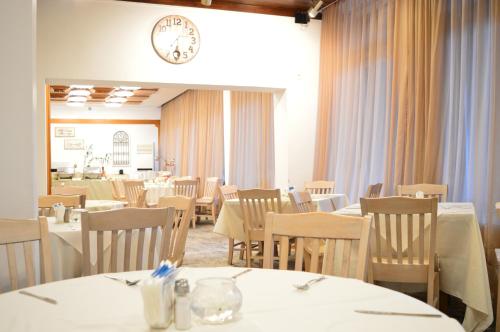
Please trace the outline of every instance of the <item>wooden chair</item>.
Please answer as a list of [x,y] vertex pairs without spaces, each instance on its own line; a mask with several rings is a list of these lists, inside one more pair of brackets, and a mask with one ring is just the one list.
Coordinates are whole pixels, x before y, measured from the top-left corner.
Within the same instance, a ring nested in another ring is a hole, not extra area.
[[110,272],[117,272],[118,248],[118,235],[119,231],[125,231],[125,238],[123,271],[130,271],[131,253],[132,230],[139,230],[135,263],[136,270],[144,269],[142,260],[144,248],[145,230],[150,229],[150,234],[149,248],[145,248],[147,251],[147,269],[153,269],[155,262],[156,243],[158,228],[161,230],[160,247],[160,251],[157,256],[157,262],[168,258],[168,251],[170,244],[175,212],[174,208],[157,209],[133,208],[98,212],[82,212],[81,220],[82,230],[82,244],[83,254],[82,259],[83,265],[82,269],[84,277],[91,274],[90,247],[90,232],[97,231],[97,273],[104,273],[104,232],[111,232],[110,259]]
[[373,184],[369,185],[366,193],[364,197],[367,198],[379,198],[383,184],[381,183],[376,183],[378,184]]
[[52,193],[54,195],[68,195],[70,196],[75,195],[79,195],[80,197],[80,207],[85,209],[85,205],[88,189],[87,187],[71,186],[67,186],[63,185],[65,186],[57,186],[53,188]]
[[206,178],[203,196],[201,198],[197,198],[195,208],[199,210],[195,217],[207,216],[207,213],[201,213],[209,209],[214,226],[216,222],[217,208],[218,199],[217,201],[217,193],[218,193],[217,189],[219,185],[219,177],[210,177]]
[[292,207],[293,212],[296,213],[301,213],[313,212],[317,211],[312,201],[311,194],[307,191],[303,192],[299,192],[295,191],[296,192],[292,192],[288,193]]
[[427,198],[437,197],[440,202],[446,202],[447,198],[448,186],[444,184],[443,185],[439,184],[416,184],[412,185],[397,185],[397,196],[404,196],[415,197],[417,192],[420,191],[424,193],[424,197]]
[[[221,199],[221,207],[226,200],[234,199],[238,199],[238,187],[235,185],[225,185],[223,186],[219,186],[219,195]],[[245,242],[243,241],[235,243],[234,238],[229,238],[228,249],[228,265],[232,265],[233,260],[233,256],[234,250],[239,251],[240,255],[240,260],[244,258],[245,246]]]
[[124,185],[122,180],[113,180],[111,181],[112,187],[112,194],[113,200],[121,201],[126,202],[127,200],[125,194],[125,190]]
[[[349,277],[352,251],[352,245],[355,241],[359,241],[356,267],[354,275],[356,279],[365,280],[368,254],[368,247],[371,225],[371,217],[355,217],[343,216],[322,212],[309,212],[311,213],[288,214],[280,214],[268,213],[266,220],[264,254],[264,268],[273,268],[274,247],[275,239],[279,239],[280,244],[279,269],[288,269],[289,253],[289,245],[291,238],[295,240],[296,248],[294,270],[303,271],[305,241],[310,240],[312,249],[310,266],[308,272],[317,272],[320,261],[320,240],[325,241],[321,272],[322,274]],[[339,241],[342,248],[341,253],[336,250],[336,246]],[[340,268],[335,268],[336,262],[340,262]]]
[[124,180],[123,183],[125,191],[125,196],[128,203],[128,207],[142,208],[146,207],[146,197],[147,191],[144,186],[144,180]]
[[[264,238],[265,216],[267,212],[282,213],[281,195],[279,189],[273,189],[269,190],[263,189],[251,189],[249,190],[238,190],[238,194],[244,222],[245,240],[247,267],[251,266],[252,259],[264,260],[262,255]],[[260,252],[253,256],[252,253],[256,249]],[[259,243],[257,249],[253,245],[255,241]]]
[[334,181],[311,181],[313,182],[309,182],[305,183],[305,190],[311,193],[312,194],[332,194],[334,193],[335,183]]
[[[419,199],[403,197],[390,197],[375,199],[360,198],[362,215],[374,214],[375,236],[375,251],[372,255],[373,279],[379,281],[410,283],[422,283],[427,284],[427,303],[437,307],[439,302],[439,266],[436,249],[437,208],[438,202],[437,198]],[[430,220],[430,235],[425,238],[425,218],[427,214]]]
[[189,224],[192,219],[195,203],[194,198],[190,198],[181,196],[167,196],[163,197],[160,197],[158,204],[158,208],[164,208],[175,207],[175,212],[174,221],[172,234],[170,240],[170,244],[168,252],[168,259],[173,262],[177,262],[177,266],[181,266],[185,251],[186,241],[188,233]]
[[52,211],[52,206],[58,203],[62,204],[67,208],[80,208],[81,199],[80,195],[48,195],[44,196],[39,196],[38,201],[39,216],[49,216]]
[[238,197],[238,187],[235,185],[225,185],[219,187],[219,191],[221,199],[221,203],[222,203],[226,200],[231,199],[237,199]]
[[176,196],[184,196],[188,197],[197,198],[198,194],[198,191],[199,179],[195,179],[197,180],[175,180],[174,183],[174,192]]
[[0,219],[0,248],[5,246],[7,255],[7,266],[1,269],[8,268],[11,290],[15,290],[21,287],[18,278],[17,261],[15,251],[16,244],[22,244],[23,248],[27,287],[34,286],[36,278],[33,257],[32,241],[39,241],[40,263],[40,278],[41,282],[48,282],[52,281],[52,265],[47,221],[45,217],[39,217],[39,221],[33,220],[20,220]]

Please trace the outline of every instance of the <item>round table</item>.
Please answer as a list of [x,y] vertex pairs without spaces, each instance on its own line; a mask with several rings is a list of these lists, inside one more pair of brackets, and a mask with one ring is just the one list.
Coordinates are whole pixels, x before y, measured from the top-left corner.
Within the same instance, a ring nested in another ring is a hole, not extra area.
[[103,211],[119,209],[123,208],[125,206],[124,202],[120,201],[112,200],[86,200],[85,205],[85,209],[91,212],[99,211]]
[[[432,318],[361,314],[353,311],[358,309],[422,313],[439,313],[439,311],[420,301],[400,293],[352,279],[329,277],[325,280],[312,286],[308,291],[296,291],[291,284],[304,282],[318,276],[310,273],[288,271],[255,269],[237,278],[237,284],[243,295],[242,316],[237,321],[214,327],[202,325],[193,317],[193,331],[316,331],[463,331],[461,325],[456,321],[444,315],[440,318]],[[26,289],[35,294],[56,299],[58,304],[54,305],[14,292],[0,295],[0,331],[147,331],[148,327],[143,316],[143,305],[139,287],[130,287],[99,275],[89,277],[66,280],[33,287]],[[189,279],[190,285],[193,289],[197,280],[206,277],[230,277],[243,270],[238,268],[225,267],[223,268],[183,268],[178,277]],[[148,270],[117,274],[121,277],[129,279],[143,278],[149,275]],[[176,331],[172,324],[168,330]]]

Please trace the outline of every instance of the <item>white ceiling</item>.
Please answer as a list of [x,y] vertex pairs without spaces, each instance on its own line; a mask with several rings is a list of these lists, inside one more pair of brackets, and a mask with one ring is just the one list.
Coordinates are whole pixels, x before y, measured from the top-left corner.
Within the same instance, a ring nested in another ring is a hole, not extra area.
[[165,103],[173,99],[187,90],[185,87],[160,87],[158,91],[150,96],[150,97],[139,105],[143,106],[156,107],[161,107]]

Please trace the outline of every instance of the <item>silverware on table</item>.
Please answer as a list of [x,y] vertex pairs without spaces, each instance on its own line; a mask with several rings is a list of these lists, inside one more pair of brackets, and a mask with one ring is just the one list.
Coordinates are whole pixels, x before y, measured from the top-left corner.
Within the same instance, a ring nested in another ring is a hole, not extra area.
[[131,281],[129,280],[119,278],[106,275],[103,276],[105,277],[112,280],[126,284],[128,286],[132,286],[136,285],[141,281],[140,279]]
[[18,292],[20,294],[32,297],[48,303],[56,305],[57,303],[57,301],[51,298],[37,295],[27,291],[23,290],[22,290]]
[[416,313],[398,312],[383,311],[365,310],[364,310],[355,310],[355,312],[364,314],[381,315],[405,316],[415,317],[419,317],[438,318],[443,316],[439,314]]
[[323,280],[327,278],[324,276],[310,280],[303,284],[295,284],[293,285],[296,289],[301,290],[307,290],[311,287],[310,286]]
[[231,278],[234,279],[238,278],[238,277],[251,271],[253,270],[249,268],[250,269],[247,269],[232,276]]

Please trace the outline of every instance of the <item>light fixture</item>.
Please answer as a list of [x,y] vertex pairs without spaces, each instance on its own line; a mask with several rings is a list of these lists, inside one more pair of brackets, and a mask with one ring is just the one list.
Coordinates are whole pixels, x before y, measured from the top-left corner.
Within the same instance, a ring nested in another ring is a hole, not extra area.
[[323,3],[324,2],[320,0],[318,1],[317,1],[315,5],[311,6],[308,11],[308,13],[309,17],[314,18],[318,15],[318,12]]
[[131,86],[133,87],[124,86],[120,86],[119,89],[122,90],[130,90],[132,91],[141,89],[141,87]]
[[68,95],[71,96],[84,96],[86,97],[90,95],[91,94],[90,90],[86,89],[83,89],[79,88],[77,89],[73,89],[69,91]]
[[205,6],[211,6],[212,0],[201,0],[201,4]]
[[122,103],[116,102],[105,102],[105,106],[111,108],[117,108],[122,106]]
[[73,107],[82,107],[86,104],[83,102],[67,102],[67,105]]
[[114,96],[121,97],[130,97],[134,95],[134,92],[131,90],[120,89],[112,92],[113,97]]
[[77,96],[72,96],[70,95],[67,99],[68,102],[83,102],[83,103],[87,101],[87,98],[85,96],[81,96],[75,95]]
[[113,103],[123,103],[127,101],[127,98],[123,97],[111,96],[105,101]]
[[70,88],[73,89],[91,89],[95,86],[91,85],[70,85]]

